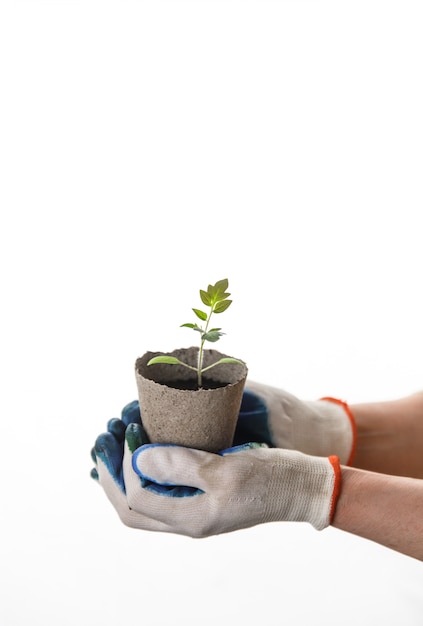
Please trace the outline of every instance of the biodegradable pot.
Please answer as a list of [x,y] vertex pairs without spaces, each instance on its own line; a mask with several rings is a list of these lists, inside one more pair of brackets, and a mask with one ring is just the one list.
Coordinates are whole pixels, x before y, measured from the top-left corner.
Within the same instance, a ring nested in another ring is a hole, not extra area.
[[[244,364],[221,364],[203,373],[203,387],[198,390],[196,372],[180,365],[158,364],[147,366],[147,362],[153,357],[168,354],[196,368],[198,357],[198,348],[192,347],[187,349],[178,349],[170,353],[156,352],[148,352],[136,360],[135,369],[141,415],[143,425],[151,442],[173,444],[215,452],[231,447],[241,404],[243,391],[248,371]],[[203,368],[228,355],[223,354],[215,350],[204,350]]]

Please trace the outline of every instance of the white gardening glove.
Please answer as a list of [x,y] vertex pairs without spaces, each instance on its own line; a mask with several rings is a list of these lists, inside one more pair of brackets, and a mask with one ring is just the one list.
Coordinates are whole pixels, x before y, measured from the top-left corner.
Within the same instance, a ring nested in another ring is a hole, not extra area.
[[136,509],[131,508],[129,501],[136,501],[142,503],[146,495],[157,489],[159,493],[166,496],[163,500],[166,504],[170,498],[177,498],[190,496],[200,493],[199,489],[182,486],[163,487],[153,485],[139,477],[132,467],[132,455],[139,447],[150,443],[142,425],[138,401],[134,401],[125,406],[122,412],[121,419],[113,418],[107,422],[107,431],[100,434],[97,438],[91,452],[92,459],[95,464],[91,471],[91,477],[100,484],[122,522],[132,528],[155,531],[172,532],[173,528],[166,523],[161,523]]
[[301,451],[306,454],[326,457],[332,455],[338,456],[342,464],[349,465],[353,459],[356,440],[356,431],[354,417],[346,402],[333,398],[325,398],[315,401],[302,401],[284,390],[248,380],[243,398],[235,435],[234,443],[239,444],[250,441],[263,442],[270,446]]
[[310,456],[293,450],[272,449],[252,443],[232,448],[217,454],[170,445],[149,444],[141,423],[138,404],[134,402],[123,408],[121,420],[115,418],[109,421],[107,431],[97,438],[92,454],[95,465],[91,474],[101,485],[123,523],[130,527],[153,531],[171,532],[197,537],[213,535],[272,521],[307,521],[319,530],[330,524],[334,512],[341,482],[339,460],[335,455],[329,458]]
[[[137,449],[132,456],[132,469],[127,461],[123,463],[127,505],[132,515],[138,514],[141,528],[170,532],[196,537],[204,537],[237,530],[268,522],[285,521],[308,522],[320,531],[330,524],[335,508],[341,481],[341,472],[338,457],[326,458],[306,455],[297,451],[276,449],[250,444],[228,449],[218,454],[171,445],[147,444]],[[127,445],[125,456],[132,454]]]

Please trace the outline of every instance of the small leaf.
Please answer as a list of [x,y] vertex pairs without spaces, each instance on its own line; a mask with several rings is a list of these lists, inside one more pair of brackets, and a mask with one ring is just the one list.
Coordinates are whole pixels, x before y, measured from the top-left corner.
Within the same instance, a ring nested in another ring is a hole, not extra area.
[[202,328],[196,324],[190,323],[185,323],[187,324],[182,324],[181,327],[185,327],[190,328],[198,332],[202,333],[204,332]]
[[214,342],[218,341],[218,340],[223,333],[222,333],[218,331],[210,331],[204,334],[203,333],[202,339],[205,341]]
[[219,328],[213,328],[211,329],[207,332],[220,331],[223,329]]
[[230,305],[233,302],[230,300],[223,300],[221,301],[216,303],[213,310],[214,313],[221,313],[225,311]]
[[210,299],[210,300],[212,304],[215,300],[217,293],[217,292],[214,286],[209,284],[207,289],[207,293]]
[[154,357],[148,361],[147,366],[155,364],[175,364],[183,366],[191,370],[197,372],[197,368],[185,363],[174,357],[167,355],[162,355],[160,356]]
[[207,319],[207,313],[195,308],[192,309],[197,316],[197,317],[203,321],[206,321]]
[[222,279],[224,280],[217,281],[215,285],[214,286],[215,289],[218,294],[223,294],[226,290],[228,287],[228,279]]
[[147,366],[154,364],[178,364],[185,365],[180,360],[175,357],[164,355],[160,356],[154,357],[148,361]]
[[214,285],[208,285],[207,293],[210,298],[211,304],[212,305],[221,300],[226,298],[230,294],[226,294],[226,290],[228,286],[228,279],[223,280],[219,281]]
[[235,363],[245,365],[245,363],[241,360],[229,357],[226,357],[221,359],[215,364],[230,363]]
[[236,364],[245,365],[245,363],[241,360],[230,357],[225,357],[208,366],[202,369],[202,373],[218,365],[226,363],[232,363]]
[[200,290],[200,296],[203,303],[207,306],[212,306],[212,301],[210,296],[206,291],[202,290]]

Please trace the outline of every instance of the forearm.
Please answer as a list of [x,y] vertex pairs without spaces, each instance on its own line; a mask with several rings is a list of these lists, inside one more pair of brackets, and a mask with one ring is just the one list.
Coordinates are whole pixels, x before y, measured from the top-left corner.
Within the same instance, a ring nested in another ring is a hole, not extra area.
[[350,407],[355,419],[357,430],[357,445],[353,465],[355,467],[385,474],[423,478],[423,391],[402,399],[386,402],[357,404]]
[[386,475],[343,466],[342,471],[342,486],[332,524],[334,527],[372,541],[417,559],[423,560],[423,481],[411,478]]

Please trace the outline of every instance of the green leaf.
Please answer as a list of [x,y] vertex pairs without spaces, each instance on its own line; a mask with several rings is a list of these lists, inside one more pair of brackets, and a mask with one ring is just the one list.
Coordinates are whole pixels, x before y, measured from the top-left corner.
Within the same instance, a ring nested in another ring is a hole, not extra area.
[[215,302],[216,295],[214,291],[213,292],[213,287],[210,285],[209,284],[207,291],[207,295],[209,299],[210,303],[209,307],[210,306],[214,306],[213,305]]
[[207,293],[209,296],[211,301],[211,305],[214,304],[225,297],[225,293],[228,286],[228,279],[224,279],[219,281],[218,281],[213,285],[208,285]]
[[242,365],[246,364],[241,360],[230,357],[225,357],[208,366],[202,369],[202,373],[220,364],[229,363],[233,363]]
[[207,332],[220,331],[223,329],[219,328],[213,328],[211,329]]
[[205,341],[214,342],[218,341],[218,340],[223,333],[215,330],[203,334],[202,339]]
[[225,311],[230,305],[233,302],[230,300],[222,300],[224,301],[217,302],[214,307],[213,312],[216,313],[221,313]]
[[201,310],[194,308],[192,309],[197,316],[199,318],[203,321],[206,321],[208,316],[207,317],[207,313],[206,313]]
[[246,364],[241,360],[234,358],[228,357],[226,357],[221,359],[215,364],[230,363],[236,363],[244,365]]
[[207,306],[212,306],[212,300],[210,296],[206,291],[202,290],[200,290],[200,296],[203,303]]
[[147,366],[155,364],[178,364],[185,365],[185,364],[175,357],[164,355],[160,356],[154,357],[148,361]]
[[174,357],[167,355],[162,355],[160,356],[154,357],[148,361],[147,366],[155,364],[177,364],[185,367],[189,369],[197,372],[197,368],[185,363]]
[[215,289],[218,294],[223,294],[226,290],[228,287],[228,279],[222,279],[224,280],[217,281],[215,285],[214,286]]
[[207,289],[207,293],[209,297],[210,301],[210,306],[211,306],[215,303],[216,299],[217,293],[212,285],[209,284]]
[[202,333],[204,332],[202,328],[196,324],[190,323],[184,323],[186,324],[182,324],[181,327],[185,327],[190,328],[198,332]]

